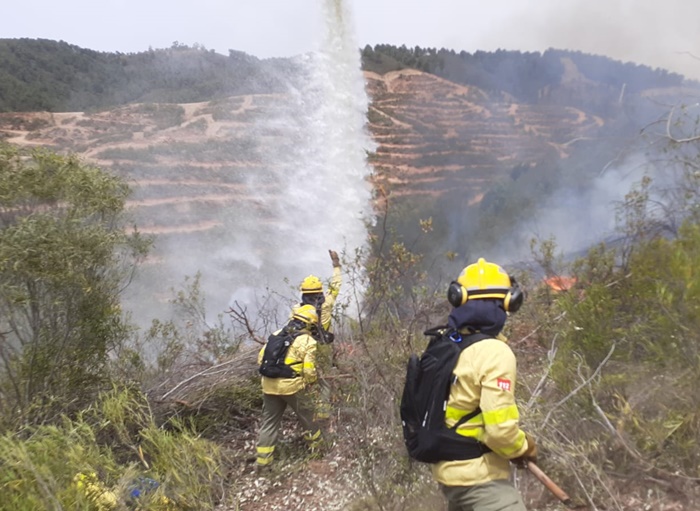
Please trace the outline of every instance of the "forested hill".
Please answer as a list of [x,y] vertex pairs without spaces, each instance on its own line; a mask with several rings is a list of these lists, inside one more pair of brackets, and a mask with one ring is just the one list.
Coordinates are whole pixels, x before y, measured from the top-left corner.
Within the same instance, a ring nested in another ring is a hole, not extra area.
[[[217,99],[234,95],[280,91],[282,86],[280,77],[291,63],[288,59],[271,59],[263,61],[241,52],[231,51],[225,56],[203,48],[175,44],[170,48],[127,54],[98,52],[66,43],[40,39],[0,39],[0,112],[54,111],[86,111],[138,102],[184,103]],[[295,77],[299,73],[287,73]]]
[[[197,45],[192,47],[176,43],[170,48],[125,54],[99,52],[66,43],[40,39],[0,39],[0,112],[55,111],[86,111],[137,102],[156,102],[177,103],[207,101],[240,94],[281,92],[292,80],[302,76],[293,59],[260,59],[231,49],[227,57]],[[675,73],[579,52],[548,50],[542,53],[498,50],[494,52],[478,51],[472,54],[462,51],[398,47],[387,44],[362,49],[363,69],[381,74],[398,69],[415,68],[461,84],[472,85],[489,92],[508,94],[520,102],[577,102],[570,96],[564,99],[542,93],[571,77],[566,62],[591,88],[602,87],[637,92],[658,87],[699,86]],[[589,101],[585,94],[577,101]]]
[[474,86],[487,91],[501,91],[509,94],[521,102],[536,102],[542,99],[542,91],[559,84],[568,79],[566,62],[570,61],[577,70],[577,78],[588,81],[591,85],[595,84],[617,88],[625,86],[626,90],[633,93],[656,87],[696,86],[700,85],[685,79],[682,75],[662,69],[653,69],[647,66],[613,60],[607,57],[570,51],[550,49],[542,53],[499,50],[492,52],[478,51],[472,54],[462,51],[415,48],[397,47],[389,45],[378,45],[373,48],[367,45],[362,52],[364,69],[381,73],[406,67],[415,68],[455,82]]

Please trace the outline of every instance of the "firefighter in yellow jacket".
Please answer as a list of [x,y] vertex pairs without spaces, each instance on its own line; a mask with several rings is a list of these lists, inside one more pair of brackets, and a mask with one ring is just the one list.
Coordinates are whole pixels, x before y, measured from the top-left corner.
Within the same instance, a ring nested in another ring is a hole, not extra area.
[[335,338],[332,329],[332,313],[342,282],[341,267],[338,253],[329,249],[329,253],[333,267],[333,273],[327,291],[324,292],[322,281],[315,275],[310,275],[303,280],[300,286],[301,294],[301,305],[309,304],[315,307],[320,320],[317,338],[319,342],[318,357],[318,363],[320,376],[318,388],[319,392],[315,418],[319,420],[324,420],[330,418],[331,404],[331,388],[324,376],[328,375],[333,364],[333,350],[331,344]]
[[432,465],[432,473],[449,502],[448,511],[526,511],[519,493],[509,482],[510,461],[521,467],[527,460],[536,460],[537,448],[534,438],[519,428],[519,415],[514,396],[516,377],[516,358],[501,333],[509,312],[517,311],[523,300],[523,294],[516,282],[499,266],[481,259],[466,267],[448,289],[448,300],[453,307],[448,320],[449,325],[464,334],[479,332],[494,336],[469,345],[461,354],[454,371],[455,379],[448,398],[445,420],[448,427],[454,426],[463,417],[478,409],[480,413],[457,427],[457,433],[466,437],[472,437],[486,445],[490,451],[474,459],[438,462]]
[[329,250],[329,254],[333,265],[333,271],[327,292],[324,292],[323,283],[316,275],[310,275],[303,280],[300,285],[301,297],[301,305],[309,304],[314,306],[320,314],[320,324],[323,328],[322,335],[332,331],[331,325],[333,308],[340,290],[342,282],[341,266],[338,254],[334,250]]
[[[317,342],[313,335],[318,322],[315,306],[304,305],[295,309],[293,316],[286,326],[274,334],[289,333],[292,339],[282,363],[290,373],[290,377],[274,377],[262,376],[263,404],[262,422],[256,449],[257,453],[256,464],[257,469],[268,467],[274,459],[274,452],[284,411],[289,405],[297,416],[304,431],[304,437],[312,450],[319,447],[322,441],[321,429],[313,419],[314,405],[307,391],[309,386],[317,382],[316,361]],[[258,357],[258,365],[263,364],[267,347],[262,347]]]

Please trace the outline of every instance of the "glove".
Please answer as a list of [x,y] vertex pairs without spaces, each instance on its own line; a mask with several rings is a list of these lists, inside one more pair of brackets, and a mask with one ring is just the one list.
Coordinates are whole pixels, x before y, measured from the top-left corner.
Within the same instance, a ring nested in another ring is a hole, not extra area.
[[526,468],[528,460],[536,464],[538,452],[537,445],[534,438],[529,433],[525,433],[526,440],[527,444],[527,448],[525,452],[519,457],[509,460],[514,464],[520,468]]
[[333,267],[340,267],[340,263],[338,253],[332,250],[329,250],[329,254],[331,258]]
[[334,333],[330,332],[324,330],[319,337],[320,337],[320,340],[321,344],[330,344],[334,342]]

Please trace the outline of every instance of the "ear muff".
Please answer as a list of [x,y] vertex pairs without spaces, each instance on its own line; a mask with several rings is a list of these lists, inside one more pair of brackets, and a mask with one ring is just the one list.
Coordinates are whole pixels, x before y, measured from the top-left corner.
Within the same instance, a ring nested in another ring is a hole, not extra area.
[[524,294],[522,290],[516,280],[511,275],[510,278],[512,286],[504,299],[503,305],[506,312],[514,313],[518,311],[522,304],[524,300]]
[[463,304],[468,300],[468,294],[466,289],[462,285],[455,281],[452,281],[448,287],[447,296],[448,302],[454,307],[458,307]]
[[[506,312],[514,313],[518,311],[524,300],[524,293],[515,279],[510,277],[512,286],[503,299],[503,307]],[[448,287],[447,296],[448,302],[454,307],[458,307],[469,301],[469,295],[466,289],[456,281],[452,281]],[[477,296],[479,293],[475,293]]]

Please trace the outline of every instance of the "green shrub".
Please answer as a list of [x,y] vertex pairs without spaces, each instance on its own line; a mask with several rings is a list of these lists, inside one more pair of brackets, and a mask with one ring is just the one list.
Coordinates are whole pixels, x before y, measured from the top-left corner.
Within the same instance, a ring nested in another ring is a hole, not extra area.
[[119,301],[119,294],[133,267],[147,252],[150,241],[125,228],[124,210],[129,188],[121,179],[81,162],[75,157],[66,157],[40,149],[25,153],[9,147],[0,147],[0,315],[0,328],[3,333],[1,353],[4,362],[0,371],[0,417],[4,422],[41,421],[51,420],[65,410],[75,410],[87,405],[108,381],[106,367],[110,352],[118,347],[130,334],[130,327],[123,316]]
[[129,492],[140,478],[146,477],[160,483],[159,489],[140,501],[144,510],[163,509],[162,495],[168,496],[170,511],[213,509],[218,500],[217,490],[220,486],[220,455],[216,445],[200,438],[176,420],[162,427],[156,425],[145,398],[135,390],[116,389],[101,395],[97,403],[72,420],[64,417],[59,424],[29,427],[0,437],[0,510],[68,509],[105,510],[114,508],[98,506],[99,499],[88,495],[75,484],[80,475],[91,477],[102,490],[114,496],[122,507],[128,499]]

